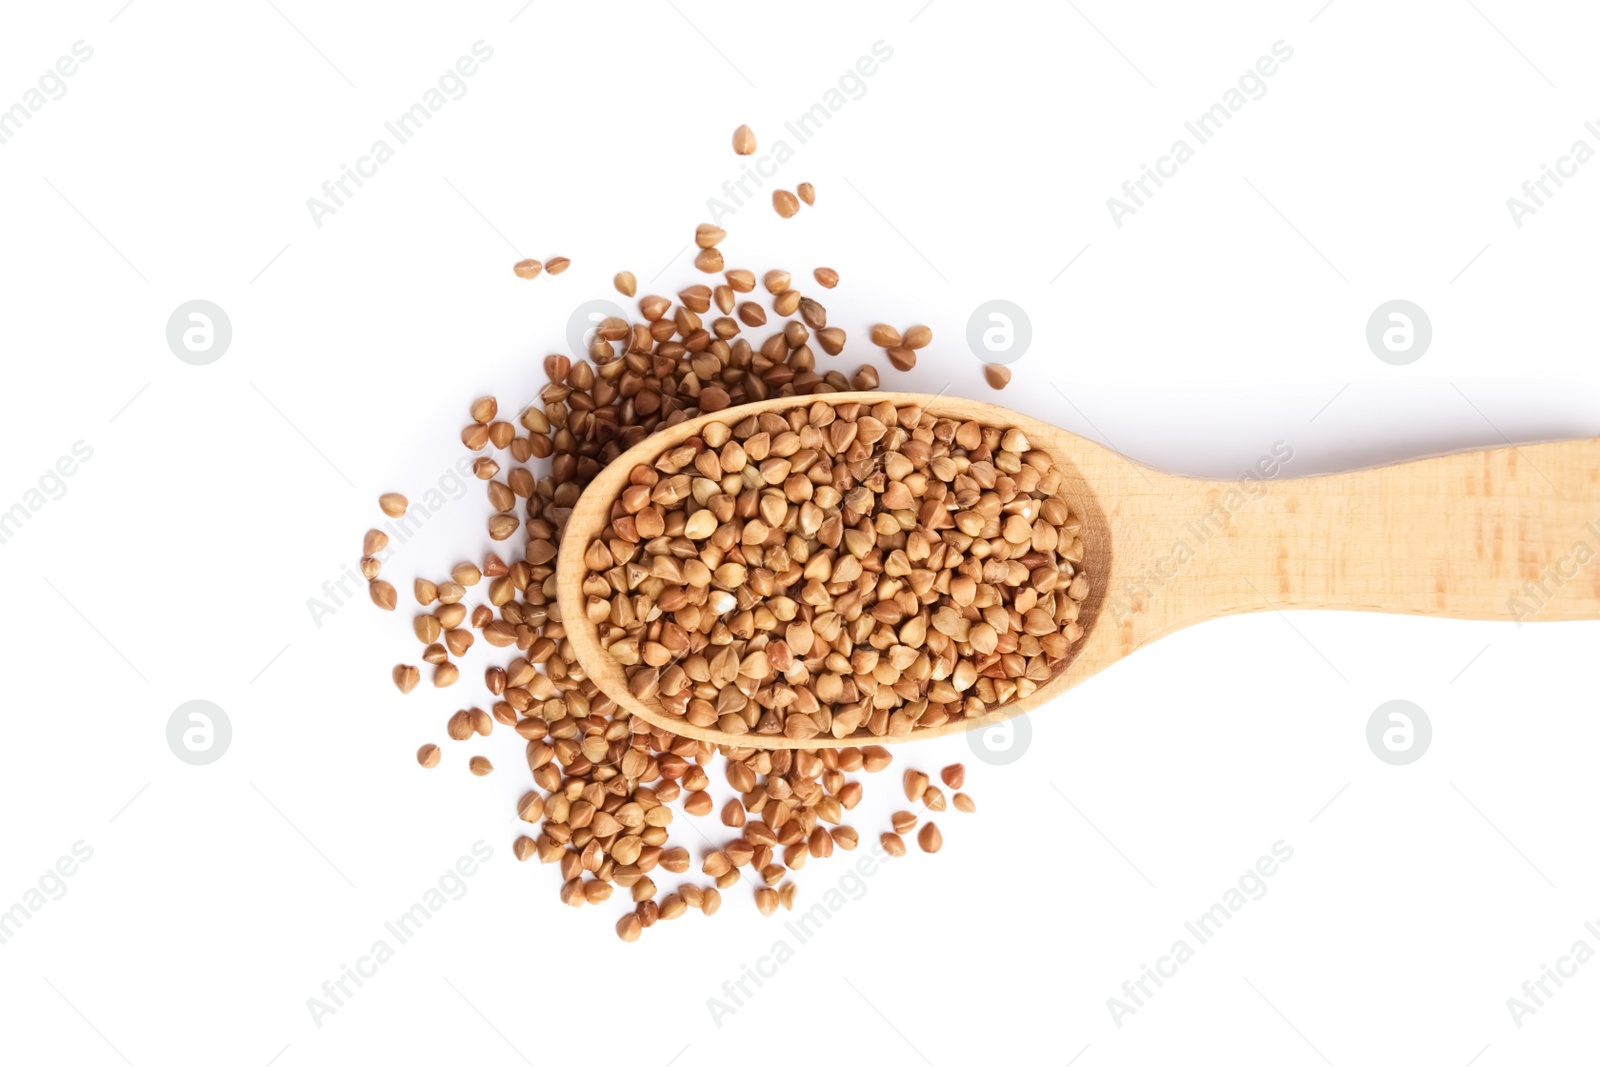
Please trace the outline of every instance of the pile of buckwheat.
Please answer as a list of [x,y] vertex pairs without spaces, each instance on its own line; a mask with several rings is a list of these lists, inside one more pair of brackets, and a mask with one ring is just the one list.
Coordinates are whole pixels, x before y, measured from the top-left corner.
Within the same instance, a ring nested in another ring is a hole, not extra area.
[[[877,368],[818,372],[812,344],[837,357],[847,337],[783,269],[759,275],[780,326],[755,339],[768,320],[753,269],[724,269],[720,227],[699,226],[695,266],[720,282],[638,299],[641,321],[604,320],[584,360],[549,355],[539,397],[508,422],[491,396],[474,401],[462,438],[489,499],[488,536],[509,549],[455,564],[444,579],[416,578],[413,629],[434,688],[454,686],[465,653],[480,639],[508,657],[483,671],[487,700],[449,715],[443,731],[460,744],[508,727],[524,739],[533,786],[520,800],[515,856],[559,865],[563,903],[600,905],[621,889],[634,905],[615,924],[621,940],[694,907],[709,916],[742,879],[762,915],[795,905],[794,871],[861,841],[846,817],[863,796],[857,773],[883,771],[893,757],[874,740],[985,713],[1038,687],[1060,667],[1077,636],[1083,545],[1049,463],[1018,431],[934,418],[916,408],[858,404],[832,407],[802,398],[879,387]],[[816,750],[719,747],[650,726],[602,694],[575,660],[556,598],[555,559],[573,504],[605,465],[658,430],[699,414],[726,411],[726,418],[636,472],[601,539],[586,547],[588,619],[630,674],[630,688],[686,722],[741,733],[861,740],[860,746]],[[946,811],[946,794],[921,771],[905,771],[902,788],[917,811],[898,811],[872,848],[881,856],[903,856],[912,830],[923,852],[939,851],[943,835],[923,813]],[[675,812],[708,821],[713,773],[737,794],[718,811],[722,843],[701,853],[696,878],[690,849],[668,839]],[[399,595],[380,575],[388,535],[375,528],[364,536],[362,569],[377,607],[395,611]],[[871,337],[898,369],[909,369],[932,331],[875,326]],[[957,811],[974,812],[959,763],[940,772]],[[798,399],[786,413],[740,417],[740,404],[789,395]],[[784,218],[816,200],[809,182],[773,198]],[[516,263],[519,278],[561,274],[568,258]],[[403,662],[391,674],[402,694],[419,686],[423,668]],[[441,745],[425,743],[415,757],[425,769],[442,763]],[[406,513],[406,497],[387,492],[379,505],[392,518]],[[820,290],[838,285],[838,272],[819,266],[812,275]],[[754,152],[754,132],[740,126],[734,150]],[[613,284],[631,299],[638,283],[624,270]],[[495,770],[484,755],[466,761],[480,777]]]
[[978,717],[1036,690],[1063,666],[1072,643],[1080,637],[1079,605],[1088,592],[1078,523],[1059,494],[1062,473],[1018,431],[936,417],[913,405],[799,402],[789,410],[709,422],[699,435],[634,468],[602,534],[585,548],[586,623],[596,626],[600,643],[626,671],[633,695],[694,726],[804,740],[823,734],[864,742]]

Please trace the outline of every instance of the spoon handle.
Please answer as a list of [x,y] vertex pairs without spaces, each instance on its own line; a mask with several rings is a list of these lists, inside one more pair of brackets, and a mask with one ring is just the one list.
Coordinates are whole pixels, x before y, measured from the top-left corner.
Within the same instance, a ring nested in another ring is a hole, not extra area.
[[[1142,613],[1141,631],[1164,615],[1167,629],[1216,616],[1271,608],[1362,610],[1468,619],[1535,621],[1600,619],[1600,438],[1457,453],[1343,474],[1251,484],[1196,483],[1180,498],[1190,514],[1171,513],[1192,558],[1119,579],[1107,591],[1107,609],[1125,622]],[[1178,580],[1140,595],[1165,570]],[[1174,602],[1145,614],[1168,593]]]

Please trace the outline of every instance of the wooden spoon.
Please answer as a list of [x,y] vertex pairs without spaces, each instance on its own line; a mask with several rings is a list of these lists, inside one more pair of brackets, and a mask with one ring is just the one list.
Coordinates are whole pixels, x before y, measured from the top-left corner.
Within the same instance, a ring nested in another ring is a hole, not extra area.
[[1470,451],[1336,475],[1288,478],[1279,458],[1262,460],[1253,476],[1219,482],[1172,475],[1146,468],[1091,441],[1002,407],[963,399],[889,391],[773,399],[691,419],[656,433],[608,465],[581,495],[566,526],[557,569],[560,609],[576,657],[600,689],[635,716],[677,734],[738,747],[821,748],[939,736],[987,724],[986,718],[957,721],[902,737],[794,739],[694,727],[631,695],[621,666],[600,646],[583,610],[584,551],[603,529],[632,469],[697,434],[706,423],[819,403],[918,405],[934,416],[1022,430],[1033,448],[1050,452],[1066,477],[1062,493],[1083,524],[1084,568],[1092,584],[1078,619],[1085,632],[1063,669],[1029,696],[997,708],[992,718],[1022,714],[1058,696],[1158,638],[1200,621],[1261,610],[1316,609],[1361,610],[1467,619],[1550,621],[1600,618],[1600,566],[1586,565],[1600,550],[1600,438]]

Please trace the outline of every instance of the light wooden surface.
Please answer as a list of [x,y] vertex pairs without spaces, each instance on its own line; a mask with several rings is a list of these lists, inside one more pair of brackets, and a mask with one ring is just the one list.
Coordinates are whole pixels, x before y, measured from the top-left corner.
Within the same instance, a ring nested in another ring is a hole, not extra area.
[[[877,392],[832,394],[825,400],[923,405],[933,415],[1017,428],[1056,457],[1067,477],[1063,493],[1083,523],[1090,591],[1079,620],[1086,632],[1064,669],[1034,693],[999,710],[1013,716],[1039,706],[1161,637],[1196,622],[1253,611],[1303,609],[1363,610],[1469,619],[1550,621],[1600,617],[1600,554],[1600,438],[1457,453],[1337,475],[1292,478],[1292,462],[1255,481],[1210,481],[1154,472],[1092,442],[1017,412],[961,398]],[[681,735],[746,747],[838,747],[863,741],[734,735],[693,727],[631,696],[621,667],[600,647],[582,609],[583,552],[602,527],[633,466],[651,461],[725,413],[685,421],[644,441],[601,472],[572,511],[558,560],[559,603],[574,651],[597,685],[630,712]],[[739,407],[738,416],[808,405],[821,398],[783,398]],[[882,743],[955,733],[987,722],[981,719],[953,723]]]

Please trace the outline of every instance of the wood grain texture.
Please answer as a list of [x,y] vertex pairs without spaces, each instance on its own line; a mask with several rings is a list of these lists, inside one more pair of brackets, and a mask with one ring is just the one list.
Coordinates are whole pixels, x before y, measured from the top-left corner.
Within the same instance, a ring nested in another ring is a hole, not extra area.
[[[961,398],[872,391],[830,395],[827,402],[918,404],[933,415],[1021,429],[1033,446],[1051,452],[1065,476],[1063,494],[1084,523],[1085,569],[1092,587],[1078,620],[1086,632],[1062,671],[1031,695],[997,710],[996,719],[1036,708],[1160,637],[1192,624],[1223,616],[1264,610],[1339,609],[1523,622],[1600,618],[1600,537],[1600,438],[1469,451],[1343,474],[1292,478],[1281,456],[1266,456],[1254,476],[1225,482],[1188,478],[1151,470],[1090,441],[1017,412]],[[631,469],[694,435],[719,414],[692,419],[654,435],[609,465],[585,491],[569,518],[556,567],[560,607],[574,652],[597,686],[630,712],[674,733],[728,745],[779,748],[841,747],[863,741],[736,735],[690,726],[629,693],[622,668],[601,648],[582,608],[583,552],[603,527]],[[739,407],[738,416],[803,407],[825,398],[783,398]],[[961,732],[988,720],[956,722],[883,743]]]

